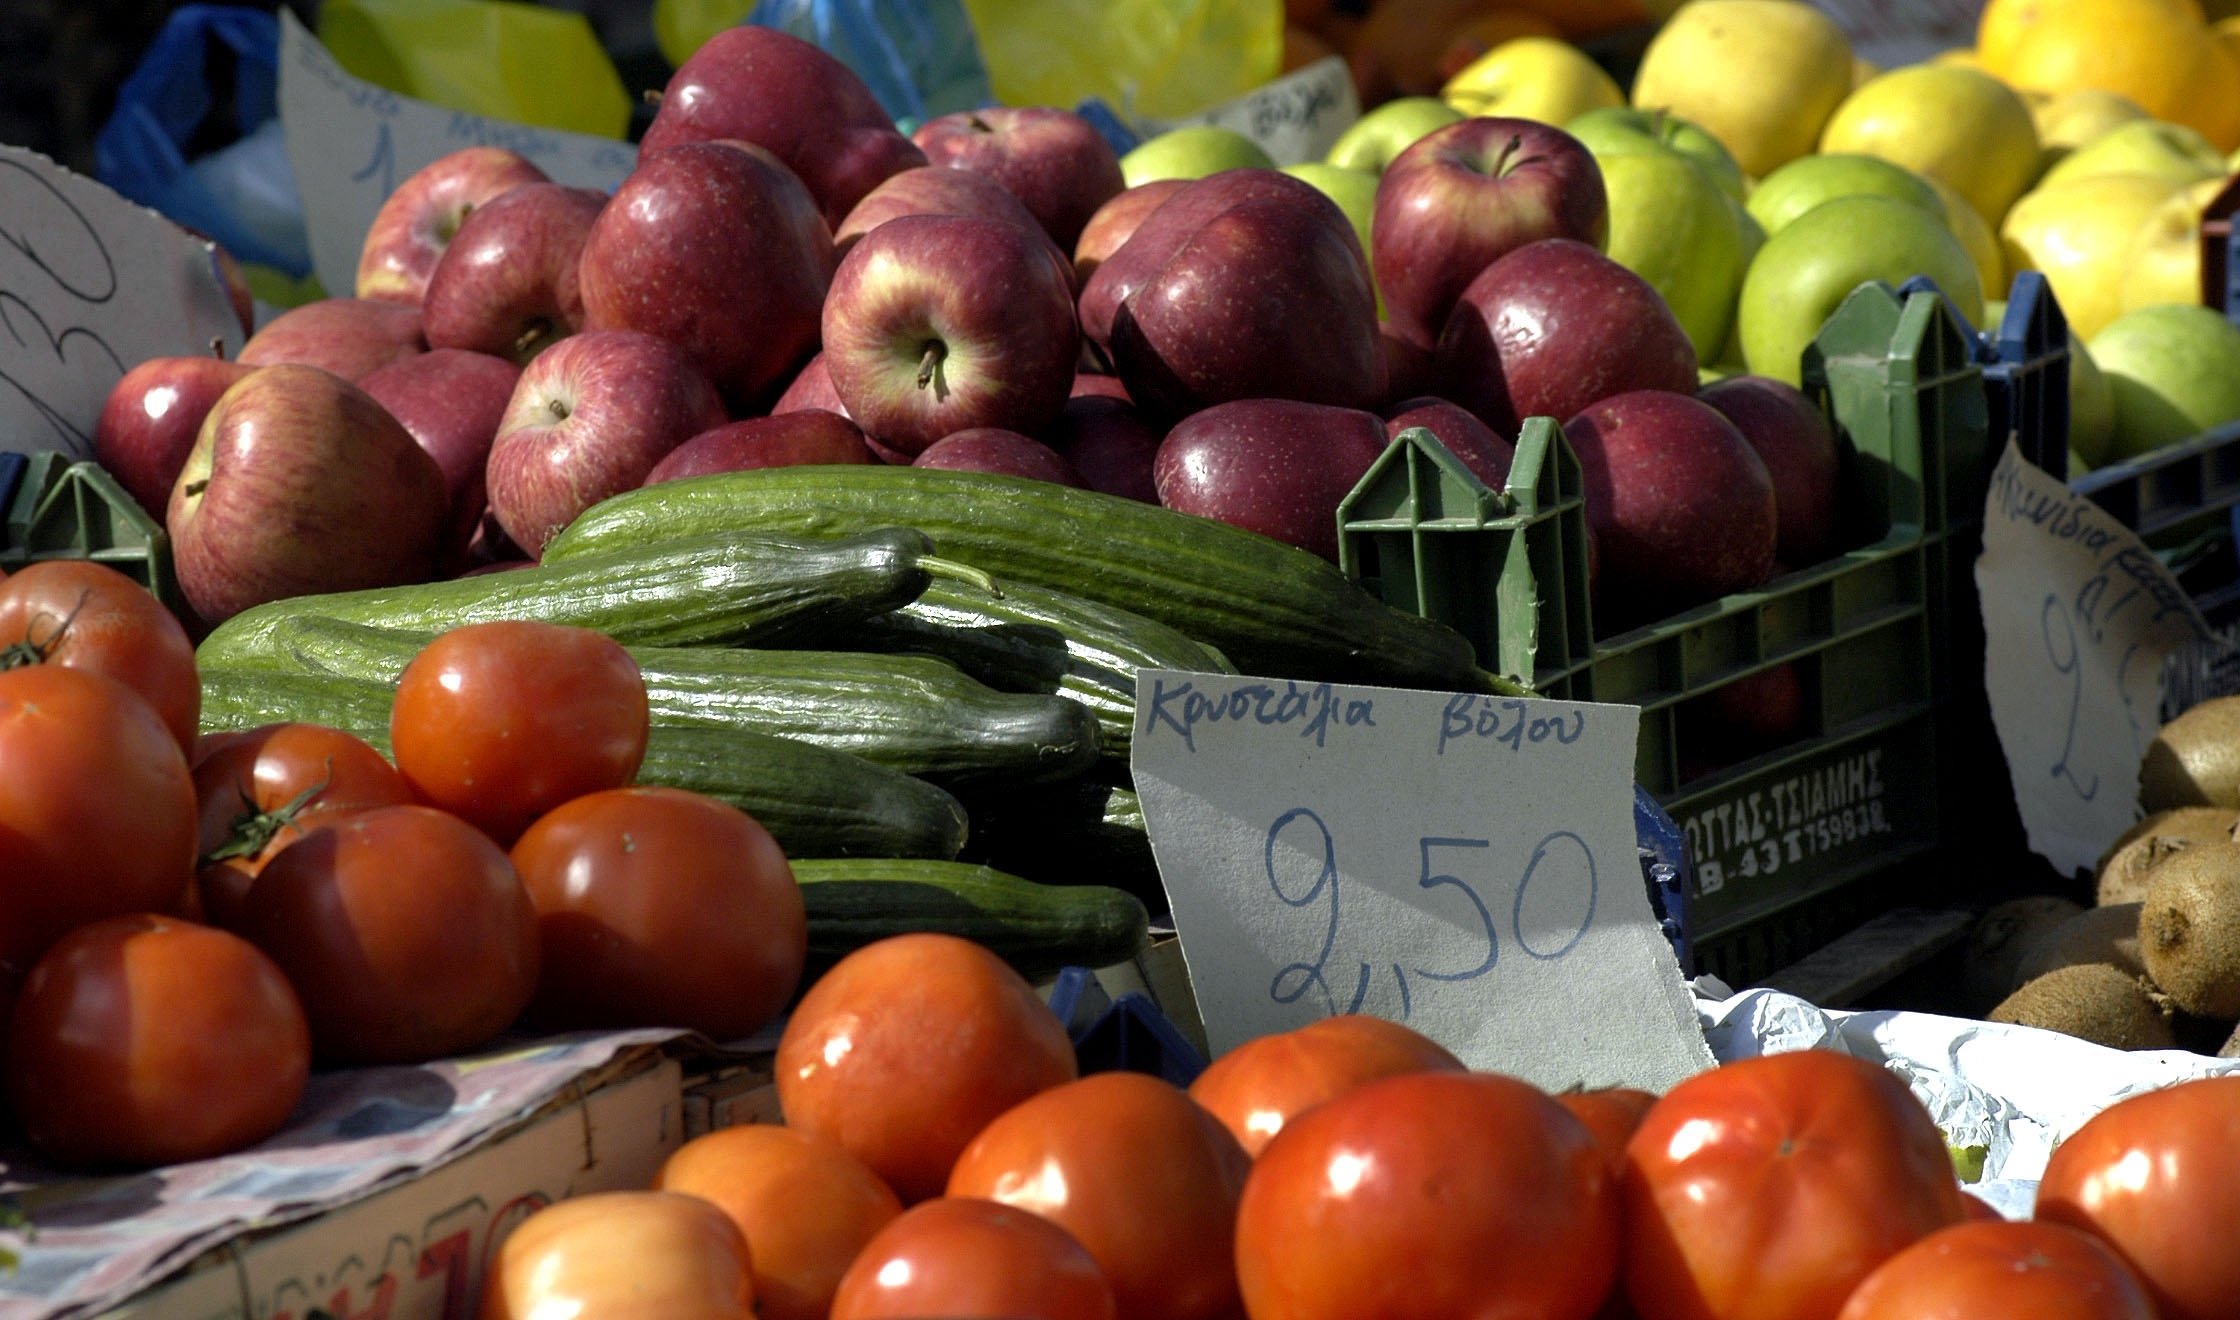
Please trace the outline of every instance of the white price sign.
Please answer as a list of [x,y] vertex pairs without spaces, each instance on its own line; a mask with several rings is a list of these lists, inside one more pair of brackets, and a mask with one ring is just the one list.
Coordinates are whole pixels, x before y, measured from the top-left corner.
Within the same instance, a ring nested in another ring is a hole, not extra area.
[[1404,1023],[1439,1041],[1472,1067],[1507,1072],[1551,1089],[1625,1084],[1659,1090],[1711,1063],[1674,955],[1651,912],[1639,867],[1631,809],[1638,708],[1147,670],[1139,675],[1132,769],[1209,1042],[1215,1052],[1337,1013],[1366,1012]]
[[1209,125],[1234,130],[1256,141],[1279,166],[1322,159],[1341,134],[1361,116],[1359,101],[1344,61],[1334,56],[1317,61],[1201,113],[1180,120],[1144,125],[1148,134],[1186,125]]

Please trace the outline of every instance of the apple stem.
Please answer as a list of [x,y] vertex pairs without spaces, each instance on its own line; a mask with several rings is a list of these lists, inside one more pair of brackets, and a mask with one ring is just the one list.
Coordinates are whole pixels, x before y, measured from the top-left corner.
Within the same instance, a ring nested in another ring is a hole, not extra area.
[[934,556],[921,556],[917,562],[932,577],[964,582],[988,593],[996,599],[1004,599],[1004,594],[991,576],[984,571],[959,562]]
[[976,114],[972,114],[968,120],[969,125],[974,131],[991,133],[995,130]]
[[199,496],[206,490],[209,483],[209,479],[201,479],[187,484],[184,492],[186,496],[191,497]]
[[661,105],[663,100],[663,90],[658,88],[647,88],[642,94],[642,100],[647,104],[657,106]]
[[940,380],[940,367],[946,355],[945,344],[938,340],[931,340],[925,344],[916,381],[919,389],[933,388],[938,399],[944,397],[947,392]]
[[210,341],[210,347],[213,356],[221,361],[225,360],[225,351],[223,338],[214,336]]
[[541,349],[546,341],[553,337],[554,328],[551,322],[540,318],[525,328],[512,344],[513,359],[525,365],[529,357],[534,356],[531,349]]
[[78,615],[90,601],[91,591],[83,591],[68,615],[61,619],[44,638],[37,636],[39,621],[52,617],[43,611],[34,615],[21,641],[0,650],[0,670],[8,670],[46,662],[68,632]]
[[1513,135],[1505,144],[1495,162],[1491,173],[1496,177],[1504,176],[1510,167],[1513,156],[1521,149],[1522,143],[1521,134]]
[[557,398],[548,399],[547,409],[556,420],[566,420],[570,414],[570,409],[565,402]]

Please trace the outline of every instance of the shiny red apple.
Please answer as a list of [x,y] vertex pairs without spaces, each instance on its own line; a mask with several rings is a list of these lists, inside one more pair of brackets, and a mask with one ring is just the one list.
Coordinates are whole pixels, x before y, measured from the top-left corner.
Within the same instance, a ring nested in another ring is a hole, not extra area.
[[278,315],[247,341],[237,358],[243,365],[264,366],[286,363],[319,367],[352,382],[380,367],[425,350],[422,313],[418,305],[356,298],[328,298],[303,304]]
[[1769,377],[1737,375],[1703,387],[1695,396],[1727,416],[1764,462],[1774,483],[1779,523],[1777,558],[1791,567],[1802,567],[1825,559],[1834,546],[1839,528],[1838,486],[1841,462],[1836,438],[1828,419],[1801,390]]
[[465,563],[467,549],[486,509],[486,460],[522,369],[504,358],[459,349],[437,348],[374,371],[357,384],[396,418],[437,464],[444,477],[450,514],[438,564],[439,572],[454,570]]
[[1085,482],[1073,466],[1044,443],[1014,431],[997,427],[980,427],[960,431],[939,440],[915,457],[913,467],[986,472],[1036,479],[1077,488],[1085,488]]
[[470,212],[514,187],[548,180],[542,169],[510,149],[476,145],[448,153],[408,176],[381,204],[363,240],[353,293],[362,298],[417,304],[442,253]]
[[1370,412],[1289,400],[1252,399],[1217,405],[1186,418],[1165,435],[1156,460],[1155,477],[1161,504],[1171,509],[1197,514],[1263,534],[1335,561],[1337,557],[1336,507],[1388,445],[1383,422]]
[[773,467],[824,464],[873,464],[879,461],[868,448],[859,429],[839,414],[817,409],[805,409],[784,414],[732,422],[693,436],[661,459],[647,475],[643,485],[714,473]]
[[422,302],[427,343],[432,347],[472,350],[525,364],[553,342],[582,328],[583,304],[578,283],[578,263],[586,239],[607,198],[598,190],[537,183],[519,186],[475,209],[463,222],[431,275]]
[[931,164],[974,172],[993,179],[1017,198],[1061,248],[1070,251],[1092,215],[1126,187],[1115,151],[1094,126],[1078,114],[1054,106],[994,107],[939,116],[921,125],[911,138]]
[[205,416],[227,389],[255,369],[214,355],[152,358],[132,368],[112,387],[96,424],[92,456],[149,514],[160,517],[168,507],[171,490],[197,439]]

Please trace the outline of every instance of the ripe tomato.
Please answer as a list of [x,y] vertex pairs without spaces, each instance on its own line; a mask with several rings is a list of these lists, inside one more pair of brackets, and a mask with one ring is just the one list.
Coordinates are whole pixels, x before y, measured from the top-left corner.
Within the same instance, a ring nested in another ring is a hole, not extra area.
[[192,770],[200,810],[197,890],[206,921],[232,930],[238,923],[240,905],[252,881],[275,854],[302,836],[304,826],[324,814],[413,802],[410,788],[378,751],[348,732],[310,723],[278,723],[243,731],[213,747]]
[[956,1157],[989,1121],[1037,1093],[1075,1078],[1078,1066],[1064,1027],[1018,973],[982,946],[943,934],[908,934],[864,946],[840,960],[807,991],[789,1018],[775,1058],[776,1087],[788,1124],[829,1137],[860,1159],[907,1203],[941,1194]]
[[754,1289],[761,1320],[824,1320],[841,1279],[864,1246],[902,1212],[899,1200],[885,1184],[835,1142],[796,1129],[760,1123],[717,1130],[688,1142],[666,1161],[654,1182],[657,1188],[696,1195],[720,1207],[739,1228],[751,1247]]
[[359,1064],[417,1062],[469,1049],[488,1040],[517,1017],[535,989],[540,959],[535,910],[505,854],[480,832],[441,811],[417,805],[379,808],[325,819],[268,863],[241,906],[243,932],[281,965],[303,1001],[316,1051],[323,1060]]
[[53,945],[28,976],[10,1022],[8,1082],[13,1105],[29,1139],[42,1154],[67,1167],[152,1166],[213,1157],[253,1143],[279,1130],[305,1089],[311,1047],[304,1013],[279,967],[247,941],[226,932],[168,917],[131,913],[82,926]]
[[87,671],[48,664],[0,672],[0,972],[22,974],[54,940],[83,923],[126,912],[172,910],[192,880],[196,828],[194,789],[182,751],[151,707],[121,682]]
[[1170,1083],[1144,1074],[1109,1071],[1052,1088],[1009,1109],[986,1126],[957,1159],[946,1189],[951,1197],[982,1197],[1042,1215],[1074,1235],[1096,1261],[1111,1285],[1121,1320],[1216,1320],[1233,1312],[1239,1296],[1232,1246],[1238,1198],[1252,1162],[1226,1128]]
[[954,1320],[1116,1320],[1116,1305],[1110,1284],[1086,1249],[1059,1225],[1039,1215],[984,1199],[941,1197],[918,1204],[877,1234],[862,1250],[839,1284],[829,1320],[917,1320],[934,1315]]
[[1238,1214],[1234,1254],[1246,1308],[1254,1320],[1469,1320],[1484,1316],[1529,1316],[1551,1320],[1589,1320],[1612,1292],[1620,1236],[1619,1209],[1611,1163],[1584,1126],[1551,1098],[1523,1081],[1491,1074],[1441,1072],[1404,1075],[1365,1084],[1304,1114],[1271,1142],[1253,1167]]
[[1626,1144],[1658,1097],[1654,1093],[1634,1088],[1613,1087],[1563,1093],[1553,1097],[1584,1124],[1599,1146],[1618,1164],[1623,1161]]
[[577,796],[630,784],[643,758],[649,729],[648,703],[638,667],[621,646],[597,631],[529,621],[502,621],[464,626],[437,637],[402,671],[392,709],[391,740],[395,765],[423,801],[458,815],[508,846],[540,815]]
[[1888,1259],[1859,1285],[1844,1305],[1838,1320],[1976,1320],[2004,1314],[2037,1320],[2156,1320],[2156,1313],[2138,1279],[2110,1247],[2086,1233],[2050,1223],[2011,1223],[2002,1220],[1964,1223],[1938,1230]]
[[720,1041],[747,1036],[778,1016],[798,985],[807,955],[806,907],[783,852],[764,828],[735,807],[698,794],[670,788],[620,788],[577,797],[540,818],[516,843],[511,857],[538,911],[545,970],[532,1008],[538,1020],[558,1028],[668,1025],[696,1029]]
[[755,1320],[749,1248],[732,1221],[718,1208],[696,1197],[668,1191],[615,1191],[582,1196],[554,1203],[528,1217],[504,1242],[488,1272],[479,1313],[481,1320],[639,1320]]
[[195,741],[201,694],[193,644],[181,622],[144,587],[117,570],[91,560],[51,560],[30,564],[0,584],[0,668],[43,662],[98,672],[126,684],[148,701],[185,753]]
[[1872,1063],[1829,1051],[1807,1050],[1732,1062],[1679,1083],[1651,1109],[1628,1144],[1623,1176],[1627,1231],[1624,1270],[1628,1295],[1644,1320],[1830,1320],[1859,1281],[1894,1253],[1965,1214],[1946,1147],[1931,1118],[1902,1082]]
[[1371,1080],[1404,1073],[1431,1070],[1462,1071],[1463,1065],[1441,1046],[1409,1028],[1367,1015],[1340,1015],[1289,1031],[1248,1041],[1215,1060],[1190,1086],[1188,1094],[1234,1134],[1249,1155],[1256,1156],[1289,1120],[1320,1103]]
[[2231,1320],[2240,1304],[2240,1128],[2240,1075],[2188,1081],[2123,1100],[2098,1114],[2055,1147],[2039,1186],[2035,1217],[2086,1230],[2111,1243],[2143,1280],[2162,1320]]

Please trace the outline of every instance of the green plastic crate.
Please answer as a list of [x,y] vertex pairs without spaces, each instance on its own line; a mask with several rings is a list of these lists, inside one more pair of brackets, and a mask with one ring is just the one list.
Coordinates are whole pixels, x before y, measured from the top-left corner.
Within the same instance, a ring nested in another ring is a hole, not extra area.
[[74,461],[59,452],[30,453],[21,478],[0,516],[0,571],[12,572],[34,562],[52,559],[90,559],[113,567],[147,587],[163,604],[176,610],[180,602],[167,532],[103,469],[91,461]]

